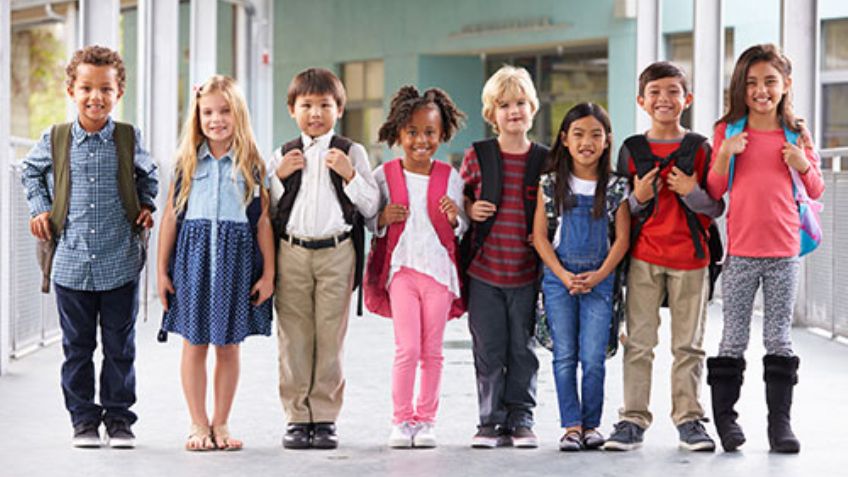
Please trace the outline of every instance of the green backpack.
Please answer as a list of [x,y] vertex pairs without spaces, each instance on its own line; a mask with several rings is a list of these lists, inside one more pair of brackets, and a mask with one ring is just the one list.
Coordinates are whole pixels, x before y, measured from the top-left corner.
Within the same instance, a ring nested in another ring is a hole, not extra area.
[[[64,228],[68,213],[70,194],[70,153],[72,136],[71,131],[73,123],[64,123],[53,126],[50,135],[54,184],[51,210],[48,215],[53,239],[48,241],[39,241],[37,248],[38,263],[42,271],[42,293],[49,293],[52,264],[56,246]],[[118,175],[119,195],[129,222],[137,233],[141,230],[134,223],[141,210],[135,182],[134,160],[135,142],[135,131],[131,124],[115,122],[114,137],[118,159]]]

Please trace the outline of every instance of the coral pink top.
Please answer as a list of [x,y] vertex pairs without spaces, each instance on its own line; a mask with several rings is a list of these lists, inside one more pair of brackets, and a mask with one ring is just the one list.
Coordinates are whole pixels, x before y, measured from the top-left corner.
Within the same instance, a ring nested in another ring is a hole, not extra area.
[[[730,192],[727,216],[727,248],[730,255],[748,257],[790,257],[798,255],[800,248],[799,230],[800,224],[797,206],[792,193],[792,179],[782,154],[785,137],[783,129],[767,130],[757,130],[746,127],[748,142],[744,152],[736,156],[733,188]],[[799,174],[810,198],[817,199],[823,194],[824,186],[817,156],[810,150],[805,150],[806,156],[811,165],[806,174]],[[728,174],[719,174],[711,170],[708,179],[708,193],[714,198],[720,198],[727,190]],[[714,134],[713,157],[714,162],[724,140],[726,124],[722,123],[715,128]]]

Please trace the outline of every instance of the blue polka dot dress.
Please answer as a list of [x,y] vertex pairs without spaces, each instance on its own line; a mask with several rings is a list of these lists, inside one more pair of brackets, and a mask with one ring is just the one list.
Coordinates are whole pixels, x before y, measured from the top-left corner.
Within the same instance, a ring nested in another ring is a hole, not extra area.
[[271,335],[271,298],[258,306],[251,305],[250,290],[262,273],[262,257],[248,218],[244,197],[245,181],[240,174],[233,175],[234,165],[230,153],[216,160],[204,144],[198,151],[198,163],[193,179],[184,218],[179,229],[173,257],[171,276],[175,291],[169,298],[169,310],[164,315],[163,330],[181,335],[193,344],[225,345],[239,343],[250,335]]

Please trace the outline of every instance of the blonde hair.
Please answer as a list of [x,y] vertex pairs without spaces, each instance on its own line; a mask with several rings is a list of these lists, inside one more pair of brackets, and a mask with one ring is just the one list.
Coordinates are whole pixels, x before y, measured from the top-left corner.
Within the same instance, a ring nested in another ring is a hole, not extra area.
[[482,93],[482,118],[491,125],[495,133],[499,133],[495,118],[496,103],[500,101],[525,97],[531,106],[532,113],[537,113],[539,106],[539,102],[536,90],[528,71],[523,68],[504,65],[493,74],[485,83]]
[[[222,95],[230,107],[234,118],[234,129],[232,143],[234,170],[240,171],[245,181],[244,199],[246,204],[251,200],[255,186],[261,184],[266,172],[264,164],[255,141],[251,126],[246,101],[234,79],[220,75],[214,75],[207,80],[192,96],[188,115],[183,127],[176,159],[176,175],[181,181],[181,188],[175,202],[175,209],[180,212],[186,206],[198,160],[197,153],[199,147],[206,139],[200,126],[199,101],[204,96],[217,93]],[[262,187],[262,195],[266,194],[264,187]]]

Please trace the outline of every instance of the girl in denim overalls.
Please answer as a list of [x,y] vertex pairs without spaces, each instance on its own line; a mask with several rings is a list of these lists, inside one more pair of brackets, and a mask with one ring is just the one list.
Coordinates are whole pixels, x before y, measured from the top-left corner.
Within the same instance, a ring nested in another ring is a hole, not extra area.
[[[605,442],[597,428],[600,424],[602,409],[606,351],[612,314],[614,271],[629,247],[630,212],[626,202],[626,179],[611,175],[610,166],[611,131],[609,117],[601,106],[590,103],[582,103],[575,106],[565,115],[549,157],[548,173],[541,177],[534,226],[534,245],[544,263],[542,286],[545,307],[553,343],[553,367],[564,434],[560,440],[560,450],[567,451],[598,448]],[[548,219],[545,205],[551,196],[559,218],[551,241],[548,236]],[[581,391],[578,398],[576,371],[579,362],[582,368]],[[614,222],[616,239],[610,244],[610,217]]]

